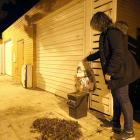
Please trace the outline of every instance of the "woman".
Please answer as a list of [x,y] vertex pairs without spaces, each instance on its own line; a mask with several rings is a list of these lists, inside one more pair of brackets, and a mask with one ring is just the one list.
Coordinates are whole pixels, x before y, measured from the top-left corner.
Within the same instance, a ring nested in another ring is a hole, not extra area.
[[108,127],[112,127],[114,131],[115,130],[121,130],[120,119],[121,114],[121,110],[122,110],[124,117],[124,130],[119,134],[115,136],[117,137],[112,137],[112,139],[127,140],[131,139],[135,139],[133,128],[133,110],[129,97],[128,89],[128,85],[140,77],[140,71],[138,66],[135,60],[131,54],[128,49],[128,43],[127,38],[128,24],[124,22],[120,22],[112,23],[112,21],[105,13],[101,12],[96,12],[98,13],[94,14],[91,20],[90,24],[92,28],[93,29],[102,32],[100,36],[99,45],[99,51],[95,53],[90,55],[86,58],[83,60],[91,61],[95,60],[99,58],[100,58],[103,72],[105,79],[106,84],[108,85],[108,89],[111,89],[112,97],[113,95],[114,107],[114,113],[112,121],[108,124],[103,124],[100,126]]

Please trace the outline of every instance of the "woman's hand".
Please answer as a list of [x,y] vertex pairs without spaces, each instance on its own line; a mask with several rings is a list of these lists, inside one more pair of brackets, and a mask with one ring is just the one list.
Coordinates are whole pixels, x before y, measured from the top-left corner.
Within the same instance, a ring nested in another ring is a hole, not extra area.
[[107,74],[105,74],[105,79],[106,81],[110,81],[111,80],[111,76]]

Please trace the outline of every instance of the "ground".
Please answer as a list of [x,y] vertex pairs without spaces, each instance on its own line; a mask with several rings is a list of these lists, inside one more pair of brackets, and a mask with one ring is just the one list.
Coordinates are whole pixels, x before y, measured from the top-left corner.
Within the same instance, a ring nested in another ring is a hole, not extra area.
[[[109,119],[109,116],[91,109],[88,110],[87,117],[85,117],[78,119],[77,120],[69,116],[69,108],[67,105],[67,99],[65,99],[55,95],[39,89],[27,89],[23,88],[21,84],[14,81],[13,81],[11,77],[3,75],[0,75],[0,130],[0,140],[35,140],[40,139],[40,134],[38,133],[31,133],[30,130],[31,130],[30,126],[32,125],[33,121],[39,118],[43,117],[56,118],[70,120],[78,121],[78,123],[82,126],[81,130],[83,134],[83,137],[79,140],[109,140],[110,135],[111,136],[115,134],[110,130],[105,129],[100,127],[100,123],[101,123]],[[134,131],[136,136],[136,140],[140,140],[140,124],[136,122],[134,122]],[[123,125],[123,121],[122,119],[122,123]]]

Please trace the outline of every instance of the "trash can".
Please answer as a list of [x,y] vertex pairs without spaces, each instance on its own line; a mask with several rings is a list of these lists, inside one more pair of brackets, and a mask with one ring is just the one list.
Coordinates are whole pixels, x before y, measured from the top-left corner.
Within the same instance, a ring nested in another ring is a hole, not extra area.
[[89,93],[75,92],[73,93],[69,93],[68,96],[68,101],[67,103],[69,107],[69,116],[74,117],[72,118],[78,119],[84,117],[88,116],[87,115],[88,103],[88,99]]

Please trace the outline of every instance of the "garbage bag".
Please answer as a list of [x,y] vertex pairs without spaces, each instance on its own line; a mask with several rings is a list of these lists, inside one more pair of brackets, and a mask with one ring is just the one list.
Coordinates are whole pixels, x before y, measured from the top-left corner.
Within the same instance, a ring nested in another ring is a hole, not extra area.
[[90,66],[88,61],[79,61],[77,67],[77,71],[75,75],[75,84],[76,92],[86,92],[95,91],[96,89],[96,82],[94,73],[91,67]]

